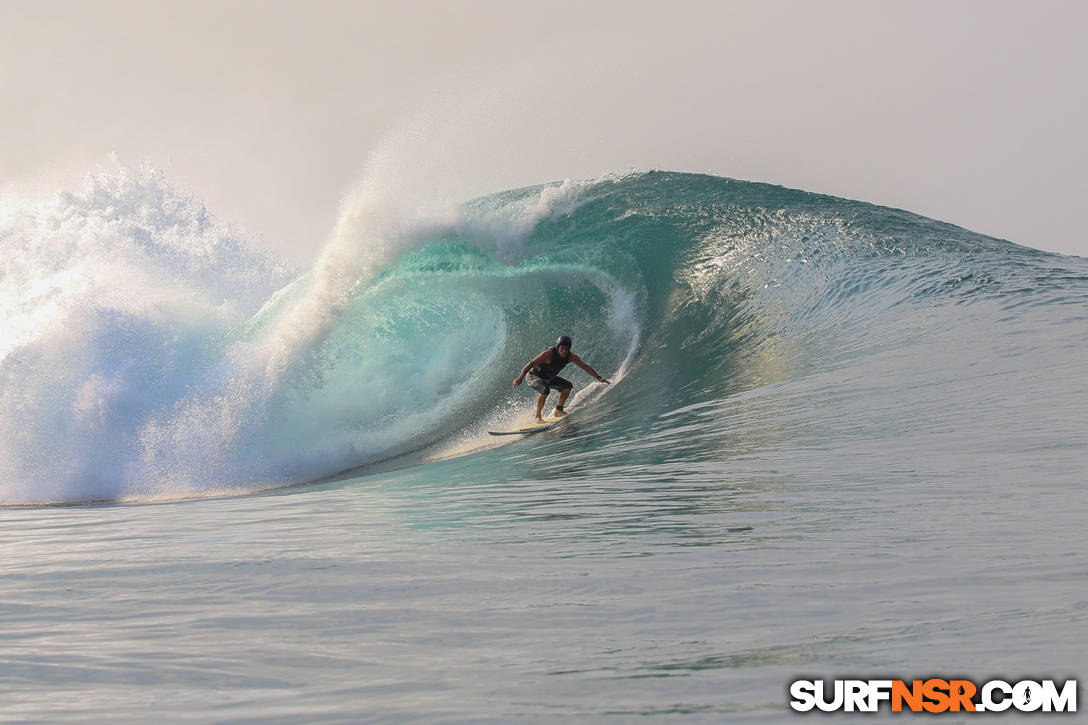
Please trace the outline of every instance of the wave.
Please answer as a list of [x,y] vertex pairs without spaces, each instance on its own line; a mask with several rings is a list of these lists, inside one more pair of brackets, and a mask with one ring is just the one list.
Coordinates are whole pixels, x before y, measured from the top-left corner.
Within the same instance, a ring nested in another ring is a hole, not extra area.
[[46,205],[3,210],[0,233],[10,253],[0,263],[0,310],[5,321],[0,349],[0,502],[15,503],[160,499],[256,490],[306,481],[445,441],[474,440],[488,423],[524,415],[528,398],[509,384],[521,365],[562,333],[571,334],[580,355],[618,383],[607,394],[618,401],[652,398],[671,408],[795,376],[903,342],[927,312],[948,305],[1012,310],[1022,305],[1082,305],[1088,298],[1084,260],[1043,253],[897,210],[772,186],[690,174],[650,172],[506,191],[421,220],[388,212],[379,196],[351,200],[318,263],[300,274],[255,251],[150,168],[95,175],[81,194],[64,193]]

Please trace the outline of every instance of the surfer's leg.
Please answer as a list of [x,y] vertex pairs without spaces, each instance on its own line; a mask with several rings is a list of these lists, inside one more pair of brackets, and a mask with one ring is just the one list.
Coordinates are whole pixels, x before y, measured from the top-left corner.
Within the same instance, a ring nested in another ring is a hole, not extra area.
[[564,415],[565,413],[562,409],[568,396],[573,388],[573,384],[569,381],[560,377],[555,377],[550,382],[551,388],[560,392],[560,395],[554,415],[557,417]]
[[540,394],[536,402],[535,420],[542,423],[542,409],[545,401],[547,397],[547,394]]
[[559,416],[565,415],[565,411],[562,408],[571,392],[572,388],[566,388],[561,390],[559,399],[557,403],[554,415]]

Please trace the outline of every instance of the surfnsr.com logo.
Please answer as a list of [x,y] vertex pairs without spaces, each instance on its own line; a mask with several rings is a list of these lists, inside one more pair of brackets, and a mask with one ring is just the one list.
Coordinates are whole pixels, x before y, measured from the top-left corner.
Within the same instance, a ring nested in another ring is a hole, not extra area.
[[1011,683],[1001,680],[992,680],[980,685],[969,680],[931,678],[924,680],[871,680],[849,679],[826,682],[822,680],[797,680],[790,684],[790,708],[800,712],[819,711],[876,712],[884,705],[894,712],[1003,712],[1011,709],[1023,712],[1077,712],[1077,680],[1068,680],[1059,686],[1054,680],[1045,679],[1040,681],[1027,680]]

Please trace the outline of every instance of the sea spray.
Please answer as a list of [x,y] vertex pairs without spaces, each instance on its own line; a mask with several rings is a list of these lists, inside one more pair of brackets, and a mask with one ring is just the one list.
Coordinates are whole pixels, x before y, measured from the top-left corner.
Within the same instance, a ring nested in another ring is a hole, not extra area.
[[4,321],[0,358],[0,435],[5,441],[1,467],[5,500],[61,500],[122,495],[142,423],[193,388],[205,385],[209,371],[229,340],[271,292],[288,280],[288,271],[267,257],[249,249],[232,231],[214,221],[199,201],[169,185],[160,172],[142,166],[89,176],[83,193],[63,193],[39,207],[9,209],[1,232],[7,250],[0,264],[0,306]]

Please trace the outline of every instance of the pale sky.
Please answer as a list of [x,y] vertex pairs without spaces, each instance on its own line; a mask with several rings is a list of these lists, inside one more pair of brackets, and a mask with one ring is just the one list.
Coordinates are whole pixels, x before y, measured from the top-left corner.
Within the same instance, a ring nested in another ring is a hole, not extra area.
[[340,201],[364,178],[414,198],[411,204],[458,200],[518,186],[639,169],[692,171],[760,181],[899,207],[1033,247],[1088,256],[1081,211],[1087,191],[1088,3],[972,1],[622,2],[347,2],[86,0],[82,2],[0,0],[0,191],[44,199],[60,188],[79,190],[84,174],[109,165],[114,152],[126,163],[150,162],[204,201],[215,216],[298,264],[311,260],[330,234]]

